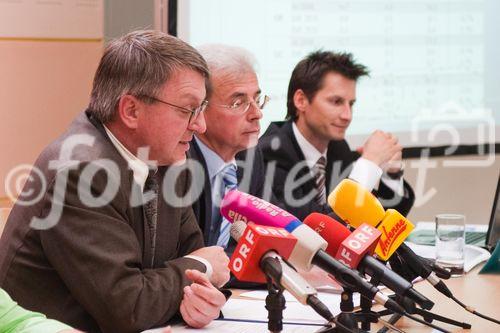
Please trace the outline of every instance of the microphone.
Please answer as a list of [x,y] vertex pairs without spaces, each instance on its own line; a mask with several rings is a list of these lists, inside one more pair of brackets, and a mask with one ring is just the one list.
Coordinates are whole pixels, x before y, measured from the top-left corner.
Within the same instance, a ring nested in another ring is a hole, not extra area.
[[311,228],[327,241],[328,245],[325,251],[330,255],[334,255],[338,252],[341,242],[348,237],[352,233],[349,229],[345,227],[341,228],[336,228],[335,232],[330,232],[331,225],[331,220],[336,221],[328,215],[317,213],[311,213],[305,218],[304,223]]
[[301,222],[294,216],[278,207],[263,200],[237,190],[227,192],[221,203],[221,214],[231,222],[240,221],[247,223],[253,222],[265,226],[281,227],[297,238],[297,242],[288,259],[292,265],[309,270],[312,264],[316,265],[330,274],[345,288],[358,292],[369,299],[373,299],[396,313],[405,314],[404,309],[361,276],[359,272],[352,270],[325,252],[328,243],[313,230]]
[[281,228],[277,228],[266,226],[261,226],[251,223],[247,225],[241,221],[235,221],[231,227],[230,234],[238,243],[229,263],[230,270],[239,280],[249,282],[266,282],[266,275],[271,277],[274,282],[291,293],[299,302],[305,305],[309,305],[319,314],[329,322],[334,320],[334,316],[322,302],[317,297],[317,291],[296,271],[279,255],[282,254],[285,258],[290,255],[291,251],[297,242],[296,238],[285,230]]
[[356,230],[351,233],[348,228],[329,216],[318,213],[310,213],[303,222],[312,228],[320,234],[329,243],[326,252],[349,267],[361,271],[378,280],[383,284],[398,294],[410,298],[419,304],[424,308],[432,308],[433,302],[413,288],[412,284],[372,256],[374,250],[382,233],[375,228],[367,224],[360,225]]
[[[384,214],[384,209],[378,199],[360,185],[352,180],[344,178],[328,197],[328,203],[338,216],[356,228],[364,222],[376,227],[386,233],[386,243],[380,244],[383,238],[379,242],[380,248],[378,245],[375,252],[382,257],[390,257],[395,250],[410,268],[414,272],[432,284],[437,290],[457,303],[467,311],[489,321],[500,324],[500,320],[485,315],[478,312],[472,307],[466,305],[456,298],[451,291],[432,269],[425,260],[413,252],[403,241],[409,232],[406,228],[413,229],[411,222],[405,218],[395,210],[389,208]],[[438,275],[447,275],[440,271]]]
[[279,228],[260,226],[253,223],[246,225],[240,221],[231,227],[230,234],[238,243],[229,262],[229,268],[238,280],[246,282],[266,283],[266,277],[260,267],[260,261],[267,252],[281,253],[287,259],[298,240],[284,229]]
[[286,211],[264,200],[243,192],[237,190],[233,190],[226,193],[221,203],[221,215],[231,222],[242,220],[245,223],[253,222],[259,225],[278,227],[283,228],[293,235],[298,239],[307,239],[307,241],[298,241],[288,260],[297,268],[307,271],[311,270],[312,260],[315,254],[320,250],[324,250],[328,246],[327,242],[311,229],[294,216]]
[[412,223],[393,208],[386,211],[380,202],[375,196],[360,185],[351,179],[343,179],[328,197],[328,203],[337,215],[347,223],[356,228],[365,223],[375,227],[381,231],[382,235],[376,248],[375,252],[382,260],[387,261],[392,255],[402,244],[414,227]]
[[335,213],[344,221],[348,224],[354,227],[357,227],[363,223],[367,223],[375,227],[385,217],[385,210],[380,202],[372,193],[368,191],[356,182],[348,178],[342,180],[330,194],[327,199],[328,203]]
[[357,183],[349,179],[343,179],[328,197],[328,202],[331,207],[339,217],[349,223],[352,227],[357,227],[364,223],[371,225],[382,231],[382,235],[375,250],[376,254],[384,261],[388,260],[396,250],[398,255],[402,257],[411,269],[414,272],[431,283],[436,289],[448,297],[452,297],[452,293],[447,287],[432,270],[429,266],[422,262],[421,258],[410,249],[407,245],[403,243],[411,231],[414,227],[412,223],[397,211],[393,209],[389,209],[385,211],[379,200],[372,194]]
[[377,229],[381,231],[382,234],[375,251],[382,260],[387,261],[398,248],[405,247],[407,246],[403,244],[404,241],[409,235],[414,228],[414,225],[400,213],[393,209],[388,209],[382,221],[378,224]]

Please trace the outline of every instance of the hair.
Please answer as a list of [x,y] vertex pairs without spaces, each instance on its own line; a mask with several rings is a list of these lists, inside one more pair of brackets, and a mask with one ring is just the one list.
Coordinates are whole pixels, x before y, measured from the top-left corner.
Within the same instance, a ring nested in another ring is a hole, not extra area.
[[117,106],[121,97],[126,94],[137,96],[157,96],[164,85],[175,72],[180,69],[190,69],[198,72],[208,80],[209,74],[207,65],[204,59],[192,46],[177,38],[158,31],[150,30],[137,30],[129,33],[109,43],[101,59],[95,75],[89,105],[89,111],[99,120],[104,123],[113,119],[117,111]]
[[292,73],[288,87],[287,102],[287,111],[286,120],[290,119],[294,121],[298,118],[297,114],[297,110],[293,101],[295,92],[299,89],[303,91],[309,101],[312,101],[316,93],[322,88],[324,77],[331,72],[337,73],[347,78],[355,81],[362,76],[369,75],[369,70],[363,65],[355,62],[351,53],[339,53],[319,50],[311,53],[297,64]]
[[[237,77],[248,72],[255,73],[257,63],[255,57],[250,52],[243,48],[239,47],[222,44],[205,44],[198,47],[197,49],[207,62],[209,70],[211,74],[211,78],[220,76],[221,75],[227,75],[233,77]],[[213,90],[212,82],[209,81],[207,88],[207,96],[210,96]]]

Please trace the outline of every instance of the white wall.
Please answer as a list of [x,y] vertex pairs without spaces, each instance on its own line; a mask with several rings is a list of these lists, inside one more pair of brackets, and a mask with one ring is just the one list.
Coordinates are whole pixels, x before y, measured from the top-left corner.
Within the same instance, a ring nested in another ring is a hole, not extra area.
[[[475,161],[484,160],[484,157],[472,156],[443,157],[430,159],[430,163],[435,163],[436,167],[427,171],[423,188],[415,206],[409,214],[409,218],[412,222],[423,221],[432,221],[435,215],[441,213],[460,213],[466,215],[466,223],[475,224],[488,224],[500,170],[500,158],[496,155],[492,165],[481,167],[443,167],[443,161],[457,161],[462,160]],[[405,161],[406,166],[405,177],[415,190],[418,190],[418,170],[414,164],[419,160],[410,159]],[[425,203],[417,203],[424,198],[424,194],[435,189],[435,194]]]
[[[103,50],[103,40],[65,39],[50,40],[38,38],[4,38],[0,37],[0,190],[0,207],[9,205],[5,198],[5,179],[8,173],[21,164],[32,164],[42,149],[64,131],[72,119],[88,105],[93,77]],[[143,1],[129,0],[104,0],[104,38],[108,40],[139,28],[152,28],[154,19],[154,0]]]
[[0,180],[0,197],[5,196],[5,178],[10,171],[21,164],[32,164],[42,149],[62,132],[73,118],[87,106],[93,77],[102,51],[102,41],[64,41],[0,40]]

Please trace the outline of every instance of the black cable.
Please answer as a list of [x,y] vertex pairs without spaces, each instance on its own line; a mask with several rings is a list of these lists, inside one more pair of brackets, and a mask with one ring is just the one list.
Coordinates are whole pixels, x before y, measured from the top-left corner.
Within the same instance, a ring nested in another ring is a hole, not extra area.
[[360,332],[360,329],[354,330],[346,326],[341,323],[335,318],[334,318],[332,322],[334,323],[336,327],[342,328],[344,330],[348,332],[354,332],[352,333]]
[[412,315],[408,313],[406,313],[403,315],[411,319],[424,325],[428,326],[444,333],[451,333],[451,332],[438,326],[431,323],[427,322],[424,320]]
[[[476,311],[474,308],[463,303],[454,296],[451,291],[446,285],[443,281],[439,280],[439,282],[433,286],[437,289],[437,290],[454,301],[467,311],[475,315],[484,319],[500,325],[500,321],[491,317],[487,316]],[[434,264],[434,265],[431,266],[433,271],[434,270],[440,266]]]
[[449,288],[445,285],[443,281],[439,281],[439,283],[434,286],[440,292],[454,301],[462,307],[467,311],[482,318],[500,325],[500,321],[498,320],[482,314],[476,311],[473,307],[467,306],[467,305],[463,303],[454,296]]
[[463,303],[454,296],[452,295],[451,299],[453,299],[453,300],[467,311],[482,318],[500,325],[500,321],[491,317],[487,316],[476,311],[475,310],[475,309]]

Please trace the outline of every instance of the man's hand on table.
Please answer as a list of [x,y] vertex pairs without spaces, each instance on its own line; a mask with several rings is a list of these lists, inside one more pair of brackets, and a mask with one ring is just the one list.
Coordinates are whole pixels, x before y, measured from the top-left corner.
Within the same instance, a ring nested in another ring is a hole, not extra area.
[[184,296],[180,306],[180,312],[185,322],[190,326],[196,328],[200,328],[205,326],[215,319],[219,317],[220,311],[226,300],[225,296],[218,289],[213,286],[206,275],[196,270],[186,270],[185,272],[188,279],[193,281],[192,285],[184,287]]

